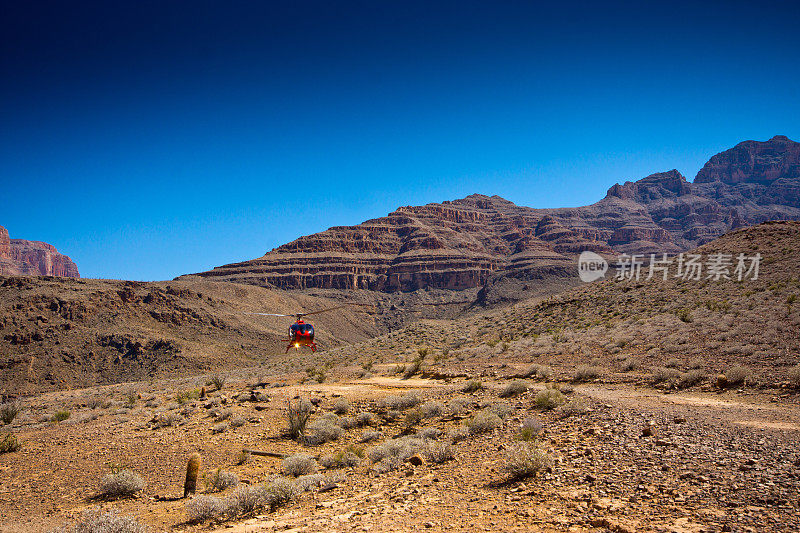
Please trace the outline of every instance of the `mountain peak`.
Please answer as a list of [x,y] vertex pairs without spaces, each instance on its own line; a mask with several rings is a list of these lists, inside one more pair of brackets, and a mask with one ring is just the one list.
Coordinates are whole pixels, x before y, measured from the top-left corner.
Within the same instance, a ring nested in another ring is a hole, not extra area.
[[782,135],[777,135],[767,141],[744,141],[730,149],[713,156],[699,172],[695,178],[694,183],[698,184],[716,182],[720,182],[728,184],[747,183],[769,184],[780,178],[800,178],[800,143],[795,142]]

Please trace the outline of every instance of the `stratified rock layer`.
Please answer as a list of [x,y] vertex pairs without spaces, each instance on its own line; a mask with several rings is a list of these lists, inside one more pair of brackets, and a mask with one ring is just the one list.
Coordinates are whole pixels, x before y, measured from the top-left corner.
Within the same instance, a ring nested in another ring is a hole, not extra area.
[[6,276],[15,275],[41,275],[80,278],[79,273],[76,265],[70,258],[57,252],[56,248],[49,244],[43,242],[18,239],[10,239],[7,229],[0,225],[0,275]]
[[[400,208],[387,216],[348,227],[334,227],[317,234],[305,236],[273,250],[258,259],[226,265],[195,275],[222,281],[230,281],[288,289],[367,289],[380,292],[411,291],[430,288],[459,290],[497,285],[501,279],[535,280],[575,277],[575,256],[586,249],[605,255],[620,253],[674,253],[699,246],[734,228],[775,219],[800,219],[800,144],[779,135],[765,142],[747,141],[710,159],[692,184],[677,170],[653,174],[642,179],[612,186],[602,201],[579,208],[535,209],[519,206],[497,196],[472,195],[459,200]],[[511,290],[521,290],[518,283]]]

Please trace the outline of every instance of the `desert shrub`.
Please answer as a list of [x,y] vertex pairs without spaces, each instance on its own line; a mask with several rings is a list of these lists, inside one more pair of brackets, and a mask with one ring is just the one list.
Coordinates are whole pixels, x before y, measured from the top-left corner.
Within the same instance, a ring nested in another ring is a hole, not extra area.
[[522,375],[527,378],[542,380],[546,381],[550,379],[553,375],[553,371],[551,367],[539,364],[532,364]]
[[214,425],[211,429],[212,433],[216,434],[220,433],[225,432],[228,428],[229,427],[227,422],[221,422],[221,423]]
[[422,357],[419,357],[414,360],[412,364],[408,365],[404,372],[403,379],[408,379],[419,372],[420,370],[423,359]]
[[220,411],[215,410],[211,412],[217,422],[220,422],[226,420],[232,416],[232,412],[229,408],[224,410]]
[[502,398],[511,397],[527,392],[528,388],[528,384],[523,381],[517,380],[509,383],[503,388],[498,395]]
[[61,409],[55,412],[52,417],[50,421],[57,422],[61,422],[68,419],[71,415],[70,411]]
[[505,403],[497,403],[489,406],[485,409],[488,411],[495,414],[502,419],[504,419],[515,410],[509,405]]
[[444,409],[443,403],[436,401],[431,401],[424,404],[420,407],[420,411],[423,418],[431,418],[438,417],[442,416]]
[[339,425],[344,429],[351,429],[358,426],[358,422],[356,417],[352,416],[345,416],[340,418]]
[[590,411],[590,408],[586,401],[581,398],[574,398],[559,407],[555,410],[560,416],[564,418],[586,414]]
[[525,442],[521,442],[512,447],[507,454],[503,468],[508,473],[510,478],[515,480],[529,477],[552,466],[552,459],[539,447]]
[[246,424],[246,420],[243,417],[239,416],[235,416],[230,419],[230,426],[234,428],[237,428],[242,426]]
[[228,488],[237,486],[239,483],[239,479],[238,475],[232,472],[224,471],[217,469],[212,476],[208,484],[208,488],[215,491],[222,491]]
[[694,369],[687,372],[681,374],[680,379],[678,386],[681,388],[691,387],[699,384],[706,380],[707,376],[705,371],[700,369]]
[[406,412],[404,420],[406,427],[410,428],[418,424],[422,419],[422,413],[420,408],[415,408]]
[[249,463],[251,459],[251,454],[249,450],[241,450],[237,456],[236,463],[237,465],[241,465]]
[[459,426],[452,429],[448,432],[448,437],[453,443],[457,443],[466,440],[470,435],[469,429],[465,426]]
[[282,477],[279,477],[274,479],[264,487],[269,495],[269,506],[272,511],[281,505],[285,504],[297,498],[300,492],[298,486],[294,480]]
[[197,389],[192,389],[194,390],[178,391],[176,394],[176,400],[179,405],[181,405],[191,400],[198,399],[201,392]]
[[224,376],[217,374],[210,377],[209,383],[215,387],[215,390],[220,391],[224,387],[226,380]]
[[453,448],[450,444],[442,442],[427,442],[423,451],[423,455],[428,462],[439,464],[450,460],[454,458],[454,453]]
[[799,364],[789,370],[788,375],[789,381],[791,386],[795,388],[800,388],[800,364]]
[[361,461],[361,457],[352,451],[345,450],[341,450],[333,454],[321,457],[320,462],[325,468],[329,469],[349,467],[357,466]]
[[629,372],[635,370],[639,365],[638,360],[634,358],[627,358],[622,361],[622,368],[623,372]]
[[286,403],[288,404],[284,414],[287,424],[286,435],[295,440],[302,439],[305,435],[309,418],[313,410],[311,403],[305,398],[300,398],[295,404],[290,400]]
[[307,425],[307,432],[304,437],[305,442],[310,445],[314,446],[322,444],[326,442],[337,440],[343,433],[342,427],[334,422],[330,419],[320,418]]
[[11,424],[16,417],[19,413],[21,409],[20,403],[14,402],[7,402],[0,405],[0,420],[5,424]]
[[594,380],[598,378],[602,374],[602,370],[599,366],[589,365],[580,365],[576,370],[574,377],[574,381],[579,382],[585,382]]
[[343,415],[347,413],[350,408],[350,404],[346,398],[340,398],[333,404],[333,412],[339,415]]
[[381,435],[380,432],[372,430],[366,430],[361,434],[360,442],[364,443],[373,441],[379,439]]
[[376,425],[378,421],[376,416],[370,412],[361,412],[356,415],[356,422],[359,427]]
[[271,498],[269,493],[265,487],[258,485],[239,485],[231,494],[226,497],[224,501],[225,512],[229,517],[247,516],[252,514],[259,510],[270,506]]
[[663,385],[671,387],[676,385],[679,381],[681,377],[681,374],[678,370],[669,368],[658,368],[653,373],[651,377],[651,382],[655,385]]
[[128,469],[119,469],[105,476],[101,479],[99,492],[100,496],[107,498],[112,498],[129,497],[144,489],[145,483],[142,477]]
[[737,386],[744,385],[746,381],[750,375],[750,371],[748,368],[741,366],[735,366],[725,371],[725,377],[729,386]]
[[183,416],[177,413],[167,412],[160,412],[155,414],[155,415],[151,422],[153,429],[158,429],[158,428],[175,426],[184,424],[185,420]]
[[84,510],[77,522],[67,527],[57,530],[68,533],[145,533],[148,529],[133,518],[119,515],[115,509],[105,512],[96,509]]
[[475,380],[470,380],[462,387],[461,391],[465,393],[472,393],[477,391],[483,388],[482,382]]
[[329,483],[330,483],[330,478],[324,474],[317,473],[297,477],[294,481],[298,491],[301,492],[305,492],[315,488],[319,488]]
[[674,358],[670,358],[663,365],[667,368],[677,368],[680,366],[680,362],[678,359]]
[[692,323],[691,310],[687,308],[680,308],[675,311],[676,316],[682,321],[688,323]]
[[701,359],[697,358],[689,361],[688,366],[689,369],[703,369],[705,366],[705,361]]
[[126,391],[124,395],[125,403],[126,407],[131,408],[135,406],[139,398],[138,392],[134,389],[129,389],[131,390]]
[[378,403],[378,407],[383,410],[405,410],[419,405],[422,401],[418,393],[414,392],[409,392],[402,395],[394,395],[383,398]]
[[565,403],[566,399],[560,390],[549,388],[538,392],[534,400],[534,406],[539,409],[546,410],[551,410]]
[[535,439],[543,431],[544,427],[543,423],[540,420],[532,418],[527,418],[522,422],[519,436],[519,440],[528,441]]
[[470,434],[473,436],[489,432],[502,425],[502,420],[497,414],[487,411],[482,411],[477,413],[473,418],[466,423]]
[[0,454],[18,451],[20,447],[18,439],[11,433],[4,433],[0,439]]
[[468,399],[463,397],[458,397],[451,400],[448,404],[447,408],[448,412],[452,415],[458,415],[464,411],[468,409],[472,402]]
[[217,497],[205,495],[196,495],[189,500],[185,505],[186,513],[190,522],[199,522],[204,520],[217,518],[224,514],[226,507],[224,501]]
[[381,472],[385,468],[394,466],[390,470],[395,468],[404,461],[413,455],[420,452],[425,446],[425,441],[415,436],[407,436],[397,439],[392,439],[374,447],[368,451],[368,456],[371,462],[376,463],[383,463],[383,465],[375,469]]
[[283,474],[295,477],[308,474],[315,473],[318,467],[317,462],[314,458],[306,454],[296,454],[284,458],[282,462],[281,469]]
[[433,427],[427,427],[429,428],[424,428],[417,432],[417,437],[428,440],[435,440],[439,438],[443,433],[440,429]]

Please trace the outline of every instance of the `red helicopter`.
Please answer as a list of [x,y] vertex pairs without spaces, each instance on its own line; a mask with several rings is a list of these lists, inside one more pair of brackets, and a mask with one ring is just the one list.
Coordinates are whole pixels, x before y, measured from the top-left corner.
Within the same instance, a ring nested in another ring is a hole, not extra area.
[[306,346],[311,348],[312,352],[316,352],[317,346],[314,340],[314,329],[313,325],[304,321],[303,317],[310,315],[322,313],[350,306],[356,306],[373,307],[366,304],[345,304],[310,312],[290,314],[266,313],[246,313],[253,315],[287,317],[296,317],[296,322],[289,326],[288,331],[289,338],[285,340],[289,342],[286,349],[286,354],[293,347],[298,350],[300,346]]

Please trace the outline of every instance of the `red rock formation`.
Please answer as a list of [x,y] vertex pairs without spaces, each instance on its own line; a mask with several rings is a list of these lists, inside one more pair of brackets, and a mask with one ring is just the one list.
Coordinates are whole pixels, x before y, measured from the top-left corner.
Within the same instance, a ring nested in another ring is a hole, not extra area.
[[[637,181],[611,186],[605,198],[594,204],[578,208],[536,209],[518,206],[497,196],[472,195],[463,199],[434,204],[401,207],[389,215],[350,227],[337,227],[293,241],[251,261],[221,266],[197,276],[289,289],[366,289],[388,292],[434,288],[459,290],[498,284],[498,279],[540,280],[548,276],[575,276],[574,256],[587,249],[601,254],[678,252],[703,244],[734,228],[771,219],[800,218],[800,145],[780,136],[763,143],[748,141],[712,158],[691,184],[676,170],[653,174]],[[515,284],[507,292],[519,289]]]
[[68,257],[59,253],[52,245],[43,242],[18,239],[10,239],[7,230],[0,225],[0,275],[44,275],[79,278],[79,273],[76,264]]

